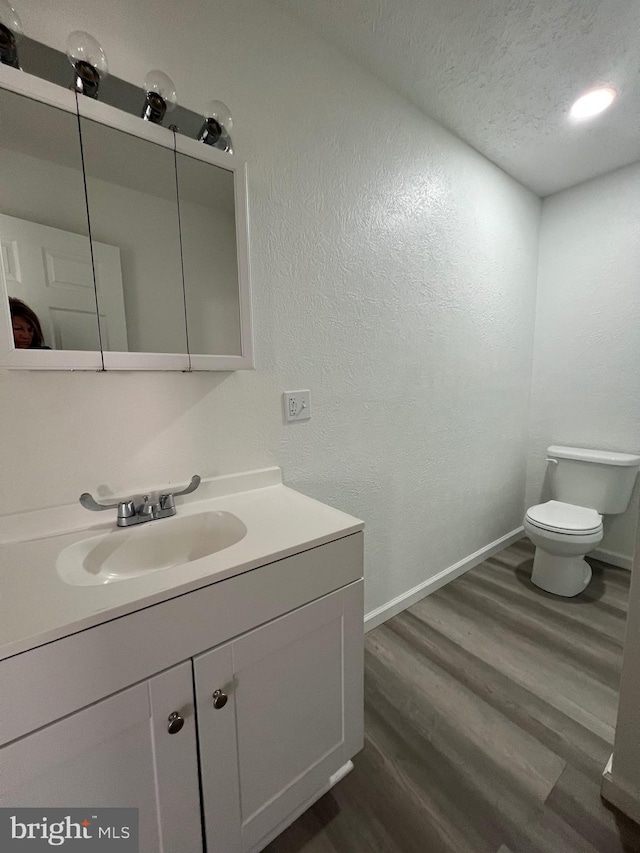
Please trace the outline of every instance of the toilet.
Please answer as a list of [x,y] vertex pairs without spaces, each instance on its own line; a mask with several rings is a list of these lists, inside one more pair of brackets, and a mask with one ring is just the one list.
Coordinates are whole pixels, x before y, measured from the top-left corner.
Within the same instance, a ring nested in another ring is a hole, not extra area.
[[553,500],[528,508],[523,523],[525,531],[536,547],[531,582],[548,592],[568,598],[577,595],[587,587],[591,579],[591,569],[584,557],[598,546],[603,537],[603,515],[618,514],[627,510],[640,462],[640,456],[623,453],[554,445],[548,448],[547,459],[550,490]]

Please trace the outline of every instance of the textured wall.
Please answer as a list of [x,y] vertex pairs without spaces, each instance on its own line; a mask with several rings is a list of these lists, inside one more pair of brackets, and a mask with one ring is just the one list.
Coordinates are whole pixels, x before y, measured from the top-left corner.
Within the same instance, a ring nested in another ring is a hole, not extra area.
[[[279,7],[292,11],[387,83],[542,197],[640,159],[640,77],[637,72],[637,35],[640,24],[640,5],[634,0],[428,0],[274,0]],[[578,128],[567,116],[573,101],[590,87],[607,84],[621,92],[617,103],[597,120]]]
[[[180,27],[165,26],[177,13],[173,2],[65,0],[48,9],[36,0],[23,0],[20,11],[29,34],[62,50],[68,31],[85,28],[95,34],[108,53],[113,73],[135,82],[155,66],[174,76],[181,101],[194,110],[212,96],[226,101],[234,111],[236,151],[248,160],[257,371],[214,375],[5,373],[0,375],[2,506],[17,510],[72,501],[84,490],[124,492],[151,484],[186,482],[194,471],[209,475],[280,463],[288,484],[366,520],[367,610],[378,606],[517,527],[522,518],[540,202],[494,166],[284,14],[264,3],[193,0],[180,6]],[[314,414],[311,422],[283,426],[280,392],[310,387]]]
[[[540,499],[546,449],[550,442],[640,453],[640,381],[637,368],[640,363],[640,289],[637,284],[640,267],[640,163],[546,199],[543,205],[531,412],[531,449],[527,495],[529,505]],[[602,548],[629,557],[633,554],[638,502],[638,483],[628,512],[606,519]]]

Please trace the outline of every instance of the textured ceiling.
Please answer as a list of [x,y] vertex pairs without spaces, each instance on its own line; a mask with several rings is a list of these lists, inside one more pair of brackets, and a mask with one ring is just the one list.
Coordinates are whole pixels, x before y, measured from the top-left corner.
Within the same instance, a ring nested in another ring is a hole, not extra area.
[[[274,4],[298,16],[329,41],[406,96],[412,102],[542,197],[640,159],[640,0],[273,0]],[[575,98],[593,86],[610,84],[621,93],[614,107],[598,118],[578,124],[569,120],[568,111]]]

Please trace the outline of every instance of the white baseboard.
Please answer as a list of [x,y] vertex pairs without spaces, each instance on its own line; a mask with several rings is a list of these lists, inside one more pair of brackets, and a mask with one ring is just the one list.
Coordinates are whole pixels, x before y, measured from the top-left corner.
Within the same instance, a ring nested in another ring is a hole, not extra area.
[[413,588],[365,615],[365,632],[373,629],[388,619],[404,610],[426,596],[468,571],[504,548],[522,538],[524,534],[523,527],[520,527],[498,539],[455,564],[447,568]]
[[622,786],[617,783],[612,774],[612,762],[613,756],[611,756],[603,774],[601,785],[601,794],[603,798],[630,817],[635,821],[640,823],[640,801],[637,795],[627,790]]
[[594,558],[610,564],[611,565],[631,571],[633,567],[633,558],[619,553],[602,549],[596,549],[588,555],[594,557]]

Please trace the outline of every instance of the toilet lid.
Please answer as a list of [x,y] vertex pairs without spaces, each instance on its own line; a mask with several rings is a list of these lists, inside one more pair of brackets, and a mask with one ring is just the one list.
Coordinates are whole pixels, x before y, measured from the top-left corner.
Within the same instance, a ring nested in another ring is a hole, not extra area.
[[536,526],[553,531],[570,534],[583,534],[596,532],[602,528],[602,517],[596,510],[571,504],[551,500],[545,503],[531,507],[527,512],[527,519]]

